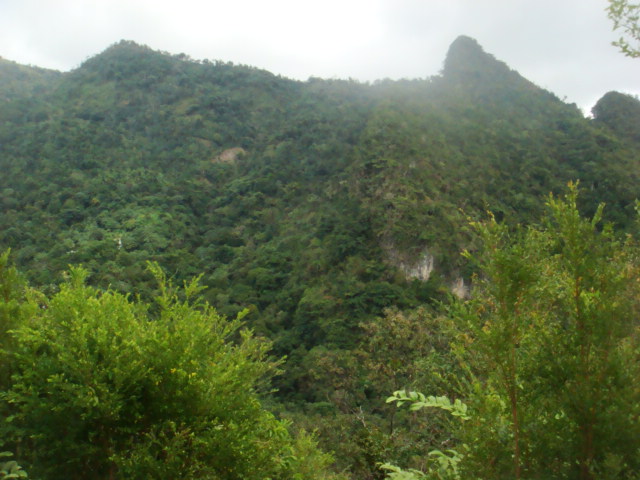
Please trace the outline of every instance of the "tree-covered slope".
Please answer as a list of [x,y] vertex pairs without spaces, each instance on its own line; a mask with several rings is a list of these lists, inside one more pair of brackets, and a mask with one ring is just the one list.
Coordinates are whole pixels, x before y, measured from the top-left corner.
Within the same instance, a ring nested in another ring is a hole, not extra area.
[[636,143],[640,142],[640,100],[630,95],[612,91],[604,95],[593,108],[592,112],[596,121],[605,125],[622,138]]
[[[2,80],[0,83],[0,97],[7,105],[16,100],[23,100],[29,97],[35,97],[41,95],[47,90],[51,88],[62,75],[56,71],[30,66],[24,66],[0,57],[0,77]],[[12,110],[3,108],[3,113]]]
[[323,344],[349,348],[358,338],[361,319],[380,314],[386,306],[415,306],[439,297],[471,272],[458,253],[463,248],[474,249],[474,237],[466,229],[467,220],[491,208],[497,215],[524,222],[540,211],[543,196],[578,178],[583,183],[585,208],[592,211],[600,200],[609,203],[610,219],[627,228],[637,193],[638,155],[609,123],[585,119],[577,109],[536,86],[487,53],[471,38],[461,37],[452,44],[440,75],[426,79],[368,84],[338,80],[293,81],[254,68],[219,62],[196,62],[183,55],[172,56],[123,40],[69,73],[59,74],[2,62],[13,74],[0,76],[0,90],[7,100],[0,112],[0,205],[0,247],[11,247],[18,266],[34,284],[53,289],[66,265],[82,263],[89,269],[91,284],[147,296],[153,288],[145,268],[145,261],[156,260],[179,279],[203,272],[207,299],[230,315],[247,306],[254,311],[249,320],[259,332],[272,337],[281,353]]

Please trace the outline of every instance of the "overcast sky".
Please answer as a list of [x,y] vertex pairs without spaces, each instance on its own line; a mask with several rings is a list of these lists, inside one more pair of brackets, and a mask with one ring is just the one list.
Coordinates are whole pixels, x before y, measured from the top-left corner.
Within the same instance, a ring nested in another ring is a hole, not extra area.
[[472,36],[490,53],[535,83],[587,111],[606,91],[615,90],[640,95],[640,60],[625,57],[609,44],[616,38],[605,12],[607,0],[11,0],[0,0],[0,56],[17,62],[66,71],[78,67],[83,61],[123,38],[171,53],[185,53],[196,59],[220,60],[255,66],[287,77],[304,80],[311,76],[326,78],[352,78],[365,81],[387,78],[422,78],[438,74],[450,43],[460,34]]

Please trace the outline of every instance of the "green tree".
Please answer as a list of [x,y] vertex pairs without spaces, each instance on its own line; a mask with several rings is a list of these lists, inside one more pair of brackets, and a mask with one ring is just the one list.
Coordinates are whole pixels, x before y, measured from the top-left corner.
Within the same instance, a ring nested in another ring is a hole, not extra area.
[[29,310],[35,308],[32,301],[30,307],[25,300],[26,290],[26,284],[23,278],[10,261],[11,250],[7,250],[0,255],[0,373],[0,389],[6,388],[10,383],[10,377],[13,369],[12,358],[15,348],[15,342],[10,332],[31,314]]
[[[511,472],[515,479],[521,478],[525,437],[523,424],[525,415],[521,390],[523,371],[536,347],[536,334],[539,330],[539,315],[535,315],[537,304],[533,288],[539,272],[539,256],[538,239],[534,236],[521,231],[510,233],[506,226],[498,224],[493,217],[488,224],[474,224],[483,241],[484,251],[479,255],[482,274],[481,286],[472,300],[457,312],[463,322],[461,327],[473,337],[473,343],[465,353],[473,356],[471,363],[478,362],[486,371],[473,373],[473,382],[484,382],[485,393],[496,393],[503,401],[503,410],[500,424],[509,424],[508,434],[503,431],[507,456],[513,458]],[[484,432],[491,435],[487,438],[500,439],[499,432]],[[489,448],[497,454],[500,449]],[[494,429],[496,424],[487,423]]]
[[634,379],[640,373],[637,317],[639,292],[637,247],[629,240],[620,241],[609,226],[601,226],[602,205],[591,219],[581,217],[577,207],[577,188],[573,185],[564,199],[551,197],[547,203],[548,215],[543,225],[512,234],[494,220],[477,226],[483,237],[485,248],[477,256],[483,274],[476,279],[474,298],[456,310],[461,332],[458,350],[469,373],[468,402],[474,419],[466,424],[462,436],[471,449],[467,466],[482,478],[577,478],[584,480],[638,474],[637,452],[640,447],[640,395]]
[[636,245],[629,240],[618,240],[610,225],[600,226],[603,204],[591,220],[580,217],[577,207],[577,192],[573,187],[564,199],[549,198],[549,214],[545,231],[549,238],[549,271],[556,274],[545,278],[545,303],[550,314],[551,334],[543,349],[550,377],[558,380],[557,388],[548,395],[566,416],[571,435],[568,442],[577,461],[579,479],[613,478],[613,459],[619,460],[637,475],[640,467],[637,455],[640,444],[640,397],[634,380],[639,374],[638,326],[637,317],[640,294],[638,280],[639,268]]
[[612,91],[604,95],[596,104],[592,109],[592,113],[596,122],[604,124],[618,135],[619,137],[637,142],[640,142],[640,100],[633,96]]
[[627,0],[610,0],[607,9],[608,18],[613,21],[613,29],[622,31],[622,36],[616,41],[612,42],[613,45],[619,48],[624,55],[634,58],[640,57],[640,3],[632,3]]
[[[330,478],[325,469],[330,459],[318,451],[313,440],[303,437],[294,442],[286,425],[262,407],[259,395],[280,363],[267,358],[269,344],[241,328],[241,316],[232,320],[219,316],[213,308],[197,299],[200,288],[196,279],[176,289],[156,265],[151,267],[161,290],[154,307],[112,291],[101,292],[85,285],[87,271],[74,267],[59,292],[32,311],[31,316],[11,333],[16,345],[12,356],[14,367],[11,384],[1,395],[5,421],[0,429],[3,440],[19,454],[35,477],[48,479],[115,478],[253,479],[278,478]],[[306,474],[305,459],[317,467],[313,477]]]
[[448,410],[457,403],[466,421],[450,427],[456,442],[448,451],[435,453],[435,466],[425,473],[384,465],[393,479],[470,478],[495,479],[533,478],[594,480],[601,479],[637,478],[640,471],[640,391],[636,385],[640,369],[640,340],[637,316],[640,305],[639,259],[637,246],[630,238],[618,239],[610,226],[601,225],[603,205],[592,218],[581,217],[577,205],[577,187],[571,184],[565,198],[550,197],[547,203],[548,215],[540,226],[510,230],[492,218],[488,222],[474,224],[483,241],[483,248],[474,256],[480,268],[472,298],[449,309],[459,334],[454,346],[464,372],[460,381],[465,403],[397,390],[387,402],[410,403],[412,410],[434,406]]

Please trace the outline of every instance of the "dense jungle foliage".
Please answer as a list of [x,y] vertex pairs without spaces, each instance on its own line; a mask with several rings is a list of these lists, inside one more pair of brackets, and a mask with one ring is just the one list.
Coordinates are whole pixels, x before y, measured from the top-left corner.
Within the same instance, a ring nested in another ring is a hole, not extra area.
[[[426,79],[364,83],[342,80],[293,81],[250,67],[167,54],[123,40],[66,74],[0,61],[0,252],[10,248],[1,265],[3,442],[36,478],[349,478],[353,479],[410,478],[419,475],[382,462],[428,471],[426,478],[525,478],[636,478],[638,453],[637,324],[634,296],[637,250],[630,239],[638,230],[635,207],[639,192],[640,100],[610,91],[595,105],[591,118],[520,76],[466,36],[452,43],[440,74]],[[384,402],[393,392],[406,390],[464,400],[470,419],[461,422],[442,408],[423,414]],[[435,449],[452,449],[456,456],[428,456]],[[445,466],[434,474],[433,459]],[[482,223],[489,209],[494,221]]]

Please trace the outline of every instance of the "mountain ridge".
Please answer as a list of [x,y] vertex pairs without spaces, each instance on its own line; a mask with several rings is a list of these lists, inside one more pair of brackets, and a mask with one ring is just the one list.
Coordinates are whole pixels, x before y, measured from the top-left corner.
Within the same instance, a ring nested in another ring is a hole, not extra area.
[[[117,57],[144,60],[145,55],[156,56],[194,64],[215,65],[225,65],[259,71],[269,75],[290,81],[303,83],[321,78],[311,76],[308,80],[300,80],[290,79],[277,73],[249,65],[235,64],[231,61],[204,59],[194,59],[185,53],[172,54],[161,50],[156,50],[149,46],[132,40],[122,39],[113,43],[100,52],[86,59],[76,68],[63,72],[31,65],[23,65],[0,56],[0,60],[5,63],[10,63],[22,68],[62,75],[67,75],[85,68],[90,68],[103,61]],[[471,74],[487,74],[489,70],[493,70],[494,75],[500,73],[503,77],[510,75],[526,81],[532,86],[548,91],[539,87],[523,77],[504,62],[497,59],[491,54],[484,51],[481,45],[473,38],[466,35],[459,35],[451,44],[446,54],[442,69],[439,75],[446,75],[451,79]],[[358,82],[364,84],[384,82],[384,78],[370,82]],[[338,81],[354,81],[351,79],[338,79]],[[452,56],[458,59],[451,63]],[[552,96],[557,97],[555,93],[549,92]]]
[[[228,316],[249,308],[249,326],[274,341],[276,354],[297,355],[302,363],[317,348],[348,350],[360,340],[360,324],[390,308],[404,309],[441,302],[462,279],[468,287],[476,269],[459,254],[464,249],[473,251],[479,240],[468,228],[469,219],[481,219],[489,208],[497,218],[525,224],[542,213],[548,192],[560,193],[569,181],[580,179],[584,188],[581,207],[587,214],[595,212],[600,201],[612,206],[605,214],[622,229],[633,230],[640,169],[632,142],[602,122],[585,119],[579,110],[536,86],[482,50],[476,41],[464,38],[453,44],[443,75],[426,79],[366,83],[344,80],[289,80],[259,69],[222,62],[199,62],[158,52],[126,41],[83,63],[77,70],[47,78],[46,89],[27,83],[9,85],[23,88],[0,112],[0,207],[0,248],[11,248],[17,264],[33,284],[45,289],[54,289],[69,264],[85,264],[93,286],[151,297],[155,287],[145,267],[148,260],[157,261],[180,281],[202,273],[203,297]],[[323,401],[319,388],[300,393],[308,372],[296,364],[279,383],[280,395],[310,402]],[[244,152],[229,163],[217,161],[228,151]],[[0,92],[8,85],[5,77],[0,78]]]
[[[188,143],[191,154],[177,154],[187,162],[187,156],[215,158],[228,149],[241,148],[248,152],[244,162],[250,162],[288,141],[307,149],[300,155],[308,157],[316,135],[335,136],[331,123],[340,125],[345,107],[353,109],[352,126],[343,130],[349,138],[344,145],[367,142],[367,124],[374,123],[379,111],[384,117],[387,108],[409,112],[416,126],[424,124],[423,115],[438,115],[433,127],[446,137],[449,131],[472,128],[466,138],[455,138],[457,153],[449,152],[445,156],[472,158],[465,151],[465,145],[477,141],[494,142],[495,132],[509,123],[525,132],[543,134],[548,117],[559,118],[566,126],[584,124],[577,109],[563,103],[552,94],[534,85],[484,50],[474,39],[462,36],[453,42],[445,60],[442,76],[431,79],[402,82],[382,82],[372,85],[349,81],[312,79],[306,82],[285,79],[262,70],[220,62],[196,62],[183,55],[169,55],[130,41],[121,41],[86,61],[74,71],[60,75],[58,85],[39,106],[39,118],[56,118],[70,122],[86,132],[113,129],[112,141],[99,163],[113,164],[125,138],[134,139],[146,160],[166,165],[169,158]],[[346,151],[338,154],[342,162],[328,162],[321,153],[313,162],[293,168],[339,173],[340,163],[353,163],[352,152],[345,156]],[[95,162],[95,156],[75,153],[96,149],[86,144],[70,153],[66,160],[76,157],[85,159],[77,166],[85,168]],[[314,105],[323,107],[312,115],[306,110]],[[419,142],[412,149],[422,150],[429,145]],[[538,148],[545,148],[546,139],[540,136]],[[490,129],[475,128],[479,121]],[[389,185],[392,175],[384,180]],[[53,149],[47,156],[57,155]]]

